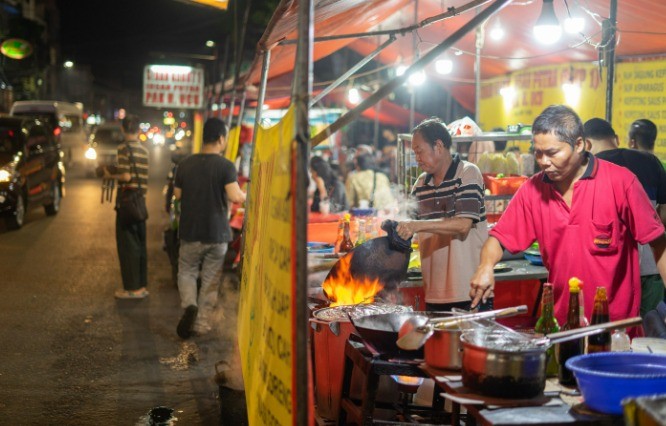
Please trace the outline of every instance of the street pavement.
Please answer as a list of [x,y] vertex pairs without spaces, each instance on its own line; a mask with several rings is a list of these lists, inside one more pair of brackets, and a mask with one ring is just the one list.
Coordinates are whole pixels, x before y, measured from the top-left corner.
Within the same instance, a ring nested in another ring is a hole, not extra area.
[[211,333],[184,341],[176,335],[176,326],[182,313],[177,288],[172,279],[168,258],[162,247],[162,232],[167,223],[162,192],[169,166],[169,150],[152,149],[148,199],[149,219],[147,224],[149,297],[142,300],[116,300],[113,291],[122,288],[115,242],[115,213],[110,203],[100,204],[101,180],[84,178],[82,169],[73,168],[68,172],[65,197],[58,215],[48,218],[40,206],[28,212],[24,228],[9,232],[0,223],[0,419],[0,424],[147,425],[164,413],[173,413],[169,424],[182,425],[247,424],[236,336],[237,280],[233,274],[224,274],[216,316],[216,326]]

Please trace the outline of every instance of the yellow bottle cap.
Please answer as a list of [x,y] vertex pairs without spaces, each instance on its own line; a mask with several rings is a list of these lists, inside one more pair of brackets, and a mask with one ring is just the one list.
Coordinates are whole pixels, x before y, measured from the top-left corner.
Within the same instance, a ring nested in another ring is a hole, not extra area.
[[344,220],[348,222],[349,222],[351,218],[351,214],[349,213],[345,213],[344,216]]
[[573,277],[569,279],[569,286],[570,292],[579,292],[582,287],[583,287],[583,283],[580,279],[576,277]]

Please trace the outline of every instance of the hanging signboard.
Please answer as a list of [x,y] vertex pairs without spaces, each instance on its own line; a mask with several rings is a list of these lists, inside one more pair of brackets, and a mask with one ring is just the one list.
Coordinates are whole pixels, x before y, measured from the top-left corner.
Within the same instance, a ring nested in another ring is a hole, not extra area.
[[0,45],[0,52],[4,55],[10,58],[19,60],[28,57],[32,53],[33,49],[31,43],[25,40],[17,38],[13,38],[3,41]]
[[228,6],[228,0],[190,0],[196,3],[216,8],[218,9],[227,10]]
[[144,68],[143,85],[143,106],[165,108],[192,109],[199,109],[203,108],[204,73],[203,69],[186,66],[156,65],[149,65]]

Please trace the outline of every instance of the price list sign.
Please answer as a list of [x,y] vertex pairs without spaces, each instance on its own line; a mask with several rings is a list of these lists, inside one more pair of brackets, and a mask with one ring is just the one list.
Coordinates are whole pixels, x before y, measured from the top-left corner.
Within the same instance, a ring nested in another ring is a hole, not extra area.
[[143,105],[150,107],[184,109],[201,109],[203,105],[204,73],[203,69],[186,66],[149,65],[144,68],[143,83]]

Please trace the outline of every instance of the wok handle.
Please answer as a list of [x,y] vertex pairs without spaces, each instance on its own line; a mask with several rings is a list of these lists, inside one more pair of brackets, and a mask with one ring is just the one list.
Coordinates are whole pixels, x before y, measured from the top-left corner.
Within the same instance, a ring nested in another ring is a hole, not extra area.
[[546,335],[551,344],[559,343],[565,341],[583,337],[599,333],[605,330],[622,328],[626,328],[632,326],[642,323],[642,317],[632,317],[632,318],[593,325],[586,327],[563,331]]
[[[445,321],[437,322],[437,325],[444,327],[454,326],[466,321],[481,319],[491,319],[515,316],[527,312],[527,305],[521,305],[519,306],[484,312],[467,315],[459,316],[452,319],[448,318]],[[435,321],[431,321],[433,324]]]

